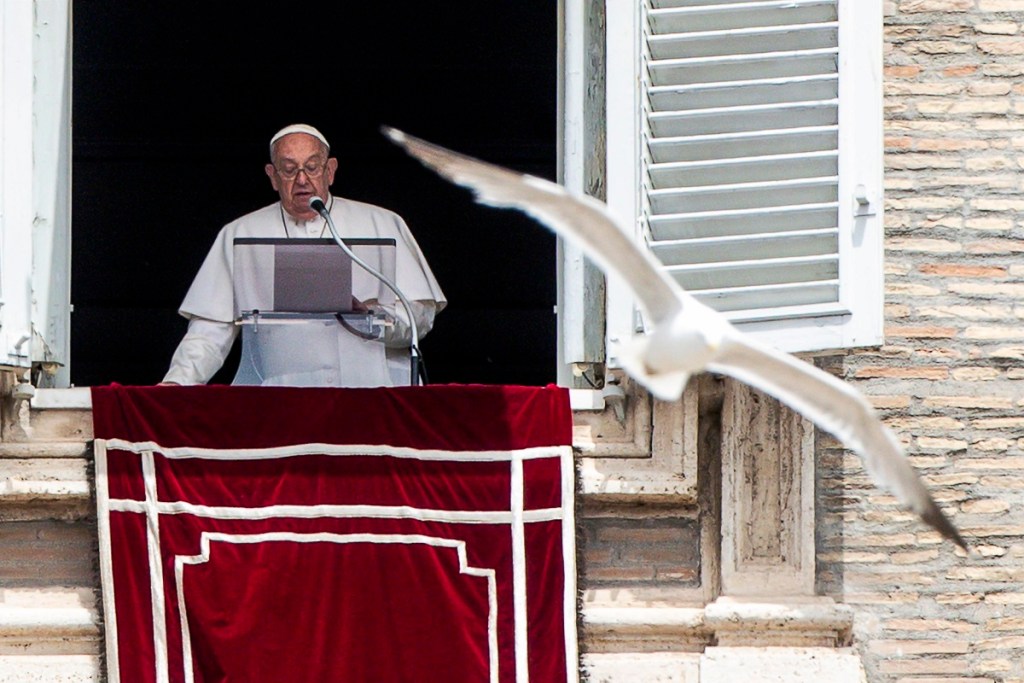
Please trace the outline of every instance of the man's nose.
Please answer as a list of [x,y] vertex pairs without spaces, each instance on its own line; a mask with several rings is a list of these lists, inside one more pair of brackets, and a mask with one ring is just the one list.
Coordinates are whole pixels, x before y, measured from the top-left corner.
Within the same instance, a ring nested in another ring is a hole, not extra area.
[[309,184],[310,180],[309,176],[305,169],[300,168],[297,173],[294,181],[298,184]]

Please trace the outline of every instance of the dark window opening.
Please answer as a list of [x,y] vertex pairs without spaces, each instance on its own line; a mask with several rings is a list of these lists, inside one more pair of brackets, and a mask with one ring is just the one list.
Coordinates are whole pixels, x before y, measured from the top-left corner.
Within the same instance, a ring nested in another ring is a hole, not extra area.
[[[552,179],[556,162],[557,2],[440,2],[341,3],[336,1],[223,3],[206,0],[178,0],[141,5],[125,0],[74,0],[72,382],[77,385],[151,384],[160,380],[187,324],[175,311],[219,229],[230,220],[277,200],[263,171],[269,135],[286,123],[311,122],[327,135],[340,166],[333,193],[393,209],[407,220],[450,302],[422,344],[432,382],[544,384],[555,379],[555,250],[553,237],[522,214],[476,206],[468,192],[445,183],[400,152],[378,133],[383,123],[503,165]],[[237,360],[237,349],[213,382],[230,382]]]

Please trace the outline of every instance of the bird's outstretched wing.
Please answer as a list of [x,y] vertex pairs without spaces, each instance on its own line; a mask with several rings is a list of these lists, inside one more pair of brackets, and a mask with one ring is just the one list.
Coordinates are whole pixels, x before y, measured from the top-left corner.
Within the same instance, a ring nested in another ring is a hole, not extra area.
[[880,420],[864,396],[850,385],[805,362],[760,343],[747,335],[734,330],[723,342],[718,357],[706,367],[709,371],[727,375],[774,397],[806,417],[860,456],[866,469],[877,484],[893,492],[902,504],[914,511],[928,524],[966,551],[967,545],[958,531],[937,505],[916,471],[906,458],[896,437]]
[[676,314],[682,306],[676,283],[661,272],[653,256],[637,248],[630,237],[623,232],[602,203],[588,197],[573,197],[561,186],[536,177],[518,173],[459,154],[391,128],[385,128],[384,133],[416,158],[450,181],[473,190],[481,202],[492,206],[519,209],[547,226],[564,239],[580,248],[603,270],[615,272],[625,279],[640,300],[655,324]]
[[[464,156],[390,128],[384,133],[419,160],[453,182],[471,188],[485,204],[522,210],[580,248],[603,269],[618,273],[632,289],[656,325],[665,324],[683,327],[683,335],[669,334],[658,340],[662,355],[673,350],[675,340],[685,336],[686,327],[705,326],[715,327],[714,357],[707,362],[706,370],[728,375],[777,398],[858,453],[876,483],[896,494],[901,503],[918,513],[923,520],[966,551],[965,541],[939,508],[904,455],[894,435],[880,421],[864,397],[852,387],[809,364],[761,344],[735,329],[724,318],[696,301],[675,282],[667,277],[651,254],[639,248],[616,223],[603,204],[588,197],[572,197],[560,186],[532,176],[520,174]],[[652,390],[658,386],[640,363],[626,368]]]

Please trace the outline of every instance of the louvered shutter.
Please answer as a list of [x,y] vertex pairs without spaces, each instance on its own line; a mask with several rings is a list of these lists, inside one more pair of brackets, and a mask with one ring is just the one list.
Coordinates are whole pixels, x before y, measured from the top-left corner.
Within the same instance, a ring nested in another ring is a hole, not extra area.
[[[636,80],[635,151],[639,158],[635,210],[638,232],[671,275],[690,292],[740,325],[793,352],[881,342],[881,3],[877,0],[647,0],[636,15]],[[615,0],[609,0],[609,69],[615,69],[614,16]],[[609,91],[609,105],[621,94]]]
[[71,111],[71,0],[43,2],[0,2],[0,198],[0,367],[22,370],[35,364],[47,370],[34,380],[41,386],[68,383],[70,312],[70,164],[71,132],[68,123]]
[[0,198],[0,367],[21,371],[35,365],[47,371],[34,379],[41,386],[68,385],[69,335],[71,324],[71,126],[71,0],[43,2],[0,2]]

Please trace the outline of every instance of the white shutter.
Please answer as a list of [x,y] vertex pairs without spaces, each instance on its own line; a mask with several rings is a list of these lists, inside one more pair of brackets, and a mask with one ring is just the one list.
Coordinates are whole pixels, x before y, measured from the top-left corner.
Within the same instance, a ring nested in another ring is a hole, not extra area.
[[33,166],[32,128],[34,3],[14,2],[0,2],[0,368],[24,369],[30,367],[31,317],[31,267],[33,211],[30,179]]
[[0,0],[0,367],[21,370],[37,364],[46,371],[38,379],[42,385],[68,384],[70,247],[70,125],[71,101],[70,0],[39,0],[8,3]]
[[[881,339],[881,219],[878,195],[881,189],[881,0],[649,0],[640,9],[637,69],[638,111],[633,120],[640,155],[636,207],[640,230],[668,272],[690,292],[740,325],[790,352],[878,343]],[[609,69],[617,58],[609,38]]]

